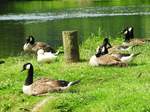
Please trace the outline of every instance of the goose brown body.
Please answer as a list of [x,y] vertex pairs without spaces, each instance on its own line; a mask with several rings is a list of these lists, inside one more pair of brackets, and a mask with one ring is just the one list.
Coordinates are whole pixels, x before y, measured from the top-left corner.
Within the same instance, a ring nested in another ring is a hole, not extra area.
[[95,55],[91,57],[90,62],[89,61],[90,65],[95,66],[103,65],[110,66],[116,66],[114,65],[119,66],[127,66],[127,64],[123,63],[120,59],[115,57],[108,54],[106,54],[99,57],[96,57]]
[[26,43],[24,44],[23,48],[25,52],[38,53],[36,52],[40,49],[43,49],[45,51],[55,53],[56,52],[54,48],[53,48],[48,44],[44,42],[35,42],[34,37],[32,36],[28,36],[30,37],[26,39]]
[[134,38],[134,31],[133,27],[129,27],[125,28],[122,32],[124,36],[124,43],[122,44],[127,45],[141,45],[145,44],[145,43],[150,41],[149,39],[144,39]]
[[32,95],[37,95],[46,93],[51,92],[55,92],[60,91],[66,89],[68,84],[70,83],[66,81],[53,80],[46,78],[42,78],[40,79],[39,79],[35,81],[34,82],[31,86],[31,91]]
[[27,95],[37,95],[46,94],[44,93],[59,91],[64,90],[75,84],[79,83],[81,81],[79,80],[71,82],[63,80],[54,80],[46,78],[41,78],[37,80],[33,81],[33,67],[31,63],[27,63],[23,65],[23,70],[21,71],[28,70],[28,74],[22,89],[23,89],[23,93]]

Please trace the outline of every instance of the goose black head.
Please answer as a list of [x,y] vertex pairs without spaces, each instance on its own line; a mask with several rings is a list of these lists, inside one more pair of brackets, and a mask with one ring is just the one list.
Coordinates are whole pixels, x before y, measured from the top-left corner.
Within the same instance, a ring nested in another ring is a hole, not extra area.
[[22,69],[21,72],[24,72],[22,71],[33,69],[33,67],[31,63],[27,63],[25,64],[24,64]]
[[35,42],[35,40],[33,36],[31,35],[26,39],[26,43],[30,43],[32,46]]
[[103,45],[101,45],[107,47],[108,44],[108,48],[112,47],[110,43],[108,38],[104,38],[103,43]]
[[124,30],[123,29],[121,33],[124,35],[124,40],[125,42],[129,42],[130,40],[130,34],[128,30],[128,28],[127,26]]

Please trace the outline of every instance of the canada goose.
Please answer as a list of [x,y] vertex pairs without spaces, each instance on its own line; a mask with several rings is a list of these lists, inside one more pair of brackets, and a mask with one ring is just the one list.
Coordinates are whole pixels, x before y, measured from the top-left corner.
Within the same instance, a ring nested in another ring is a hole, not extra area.
[[[104,53],[102,54],[106,53],[104,54],[108,54],[120,60],[122,61],[120,62],[127,63],[131,62],[134,58],[140,54],[142,53],[137,53],[133,54],[135,53],[130,54],[118,53],[110,53],[108,52],[108,48],[105,46],[103,46],[103,50]],[[101,52],[102,52],[102,51],[98,51]]]
[[104,55],[99,56],[101,57],[96,57],[96,55],[93,55],[90,59],[89,64],[92,66],[98,66],[102,65],[111,66],[127,66],[127,64],[122,62],[121,60],[108,54]]
[[58,53],[44,52],[44,50],[43,49],[39,49],[37,52],[37,61],[41,63],[46,63],[47,62],[48,63],[56,59],[57,57],[57,55]]
[[124,36],[124,40],[123,45],[142,45],[146,43],[144,42],[149,42],[150,40],[148,39],[142,39],[134,38],[134,28],[132,27],[129,27],[125,28],[122,32]]
[[[107,51],[110,48],[113,46],[110,43],[108,38],[104,38],[102,45],[99,45],[97,48],[96,51],[98,53],[100,51],[102,53],[100,53],[102,55],[102,54],[107,54],[109,52]],[[108,48],[107,50],[106,48]],[[105,48],[105,47],[107,47]],[[105,50],[104,50],[105,49]]]
[[122,62],[120,59],[115,57],[108,54],[106,54],[102,53],[99,49],[99,52],[98,52],[90,58],[89,64],[92,66],[106,65],[107,66],[127,66],[127,64]]
[[137,53],[133,54],[135,53],[129,54],[115,53],[117,54],[110,54],[113,56],[120,59],[122,62],[127,63],[131,62],[134,58],[140,54],[142,53]]
[[1,64],[5,63],[5,61],[0,61],[0,65]]
[[96,51],[97,52],[101,51],[102,54],[107,54],[109,50],[109,54],[110,53],[121,51],[130,51],[133,46],[122,45],[112,46],[110,43],[109,39],[107,38],[106,37],[103,41],[103,44],[99,46],[98,47]]
[[49,45],[43,42],[35,42],[35,40],[33,36],[29,36],[26,40],[26,42],[23,47],[23,50],[26,52],[38,53],[36,52],[40,49],[44,49],[44,51],[48,51],[49,53],[49,51],[53,53],[57,52]]
[[42,78],[35,81],[33,81],[33,72],[34,74],[33,65],[31,63],[27,63],[23,65],[23,67],[22,71],[27,70],[28,70],[28,74],[22,89],[24,94],[29,95],[40,95],[50,92],[55,92],[64,90],[70,87],[71,86],[76,84],[80,82],[80,80],[74,81],[75,82],[70,82],[62,80],[54,80],[46,78]]

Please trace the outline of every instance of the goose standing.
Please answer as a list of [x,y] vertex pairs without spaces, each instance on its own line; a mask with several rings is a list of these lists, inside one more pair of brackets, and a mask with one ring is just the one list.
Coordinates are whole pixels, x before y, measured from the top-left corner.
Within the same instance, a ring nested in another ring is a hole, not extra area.
[[53,80],[46,78],[42,78],[35,81],[33,81],[33,72],[34,74],[33,65],[31,63],[27,63],[23,65],[23,67],[22,71],[27,70],[28,70],[27,78],[26,79],[22,89],[24,94],[29,95],[40,95],[50,92],[61,91],[66,89],[73,85],[74,85],[80,82],[80,80],[74,81],[75,82],[70,82],[62,80]]
[[44,52],[44,50],[43,49],[39,49],[37,53],[37,61],[41,63],[47,63],[51,62],[57,58],[57,55],[58,53]]
[[33,36],[29,36],[26,40],[26,42],[23,47],[23,50],[26,52],[38,53],[36,52],[40,49],[44,49],[44,51],[46,51],[54,53],[56,52],[51,46],[46,43],[42,42],[35,42],[35,40]]

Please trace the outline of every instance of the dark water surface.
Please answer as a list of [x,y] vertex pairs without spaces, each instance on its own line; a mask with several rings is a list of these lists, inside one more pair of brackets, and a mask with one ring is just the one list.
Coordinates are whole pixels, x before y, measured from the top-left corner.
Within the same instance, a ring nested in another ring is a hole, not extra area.
[[50,44],[55,47],[58,47],[62,45],[61,31],[66,30],[79,30],[79,36],[80,42],[86,40],[91,33],[97,33],[100,27],[104,36],[110,35],[115,38],[117,33],[125,26],[131,26],[131,25],[135,27],[135,36],[141,38],[146,38],[150,37],[150,1],[136,1],[128,2],[128,0],[123,2],[115,1],[113,2],[109,1],[105,2],[101,1],[102,2],[86,0],[74,1],[69,0],[64,2],[60,1],[44,2],[39,1],[37,2],[18,2],[0,3],[0,24],[1,28],[0,29],[0,57],[13,56],[20,54],[25,38],[29,35],[34,35],[37,40],[44,41]]

